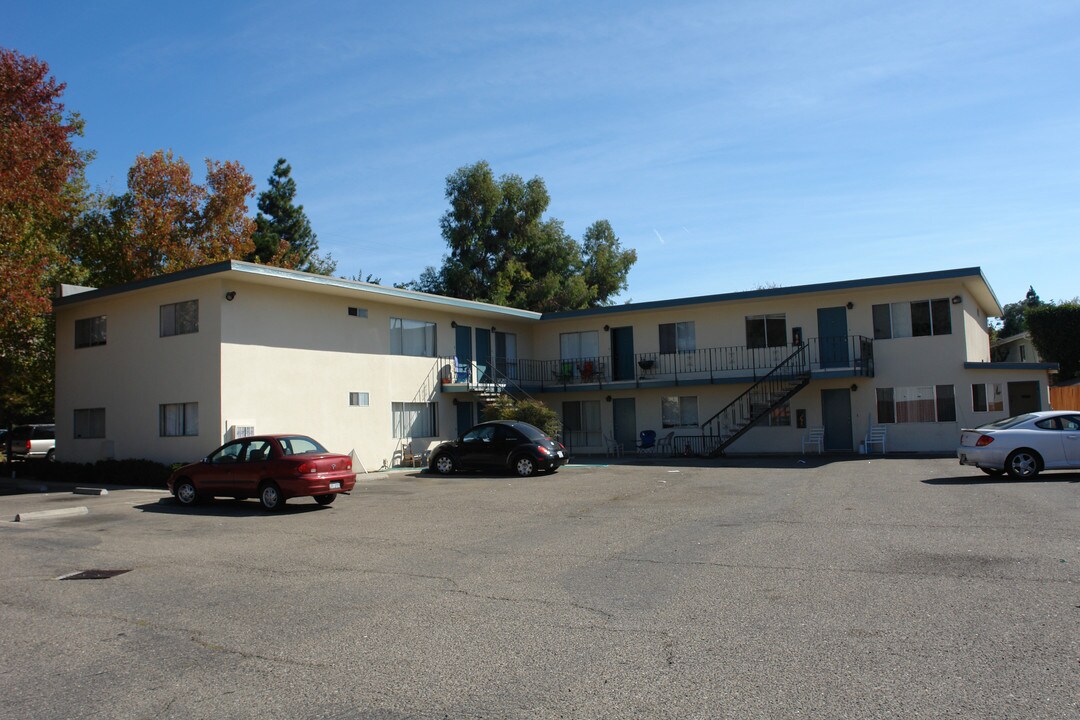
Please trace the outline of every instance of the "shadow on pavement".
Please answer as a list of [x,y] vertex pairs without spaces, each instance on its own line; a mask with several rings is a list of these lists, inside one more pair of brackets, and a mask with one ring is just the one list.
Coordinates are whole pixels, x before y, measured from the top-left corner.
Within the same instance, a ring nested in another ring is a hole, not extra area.
[[257,500],[227,500],[223,499],[208,501],[198,505],[186,507],[181,505],[172,496],[152,502],[133,506],[137,510],[153,513],[175,515],[192,515],[218,517],[239,517],[262,516],[270,517],[294,515],[332,509],[332,506],[321,506],[307,498],[299,498],[286,503],[281,510],[272,512],[264,510]]
[[1080,483],[1080,474],[1074,472],[1066,473],[1040,473],[1034,480],[1014,480],[1007,475],[993,476],[983,474],[940,478],[931,478],[920,481],[924,484],[949,486],[970,485],[1005,484],[1025,484],[1050,482],[1063,483]]

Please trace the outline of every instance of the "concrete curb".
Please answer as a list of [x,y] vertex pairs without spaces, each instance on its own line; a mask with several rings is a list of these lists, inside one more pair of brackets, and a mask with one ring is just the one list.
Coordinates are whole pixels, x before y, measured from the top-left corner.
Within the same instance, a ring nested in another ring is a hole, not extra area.
[[80,507],[62,508],[21,513],[17,514],[15,518],[15,522],[22,522],[30,520],[49,519],[82,515],[86,515],[89,511],[85,505]]
[[108,490],[104,488],[77,487],[72,490],[73,494],[90,495],[100,496],[109,494]]

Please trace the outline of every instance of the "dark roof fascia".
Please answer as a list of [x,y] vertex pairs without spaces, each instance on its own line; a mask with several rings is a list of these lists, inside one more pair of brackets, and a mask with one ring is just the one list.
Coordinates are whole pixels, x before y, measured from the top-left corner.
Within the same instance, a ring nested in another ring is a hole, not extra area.
[[1050,371],[1059,370],[1060,366],[1057,362],[1040,362],[1036,363],[1018,362],[964,362],[964,369],[983,370],[1027,370]]
[[1000,308],[1000,304],[979,266],[947,270],[805,285],[728,293],[637,303],[633,303],[580,310],[544,313],[541,320],[550,320],[647,310],[657,310],[712,303],[752,300],[793,295],[875,287],[888,285],[973,277],[980,278]]
[[54,299],[53,306],[58,307],[186,280],[234,271],[245,274],[277,278],[313,284],[320,286],[362,291],[368,294],[419,301],[463,310],[480,311],[504,315],[527,320],[538,320],[542,315],[536,312],[461,299],[336,278],[235,260],[227,260],[221,262],[121,285],[79,293]]

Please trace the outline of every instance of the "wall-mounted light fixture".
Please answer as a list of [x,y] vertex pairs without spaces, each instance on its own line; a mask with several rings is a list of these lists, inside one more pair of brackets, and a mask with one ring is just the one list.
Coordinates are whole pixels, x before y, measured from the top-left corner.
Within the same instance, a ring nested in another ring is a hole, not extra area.
[[491,327],[491,332],[494,333],[496,333],[496,327],[494,326]]
[[450,324],[452,328],[457,328],[457,324],[456,321],[451,321],[451,324]]
[[848,303],[847,301],[846,307],[849,311],[850,310],[854,308],[854,303],[850,301]]
[[610,331],[610,326],[605,324],[602,329],[606,332]]
[[959,295],[955,295],[951,300],[952,304],[961,304],[963,298]]
[[854,392],[858,390],[858,386],[856,383],[852,383],[851,387],[850,385],[850,389],[853,393]]
[[232,301],[236,296],[236,292],[234,291],[228,291],[225,295],[226,300],[228,301]]
[[607,395],[605,398],[606,402],[612,402],[612,397],[611,395]]

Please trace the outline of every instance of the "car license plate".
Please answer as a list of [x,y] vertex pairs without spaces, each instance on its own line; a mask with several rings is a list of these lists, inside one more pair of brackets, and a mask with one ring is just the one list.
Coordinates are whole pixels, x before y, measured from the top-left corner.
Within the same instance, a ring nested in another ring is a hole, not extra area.
[[333,490],[334,489],[340,489],[341,487],[341,482],[337,481],[329,483],[329,489]]
[[557,457],[562,458],[564,455],[563,451],[559,450],[558,452],[557,450]]

